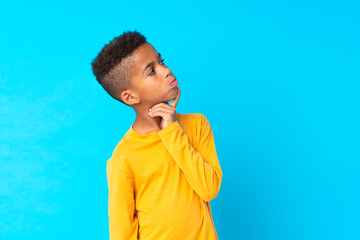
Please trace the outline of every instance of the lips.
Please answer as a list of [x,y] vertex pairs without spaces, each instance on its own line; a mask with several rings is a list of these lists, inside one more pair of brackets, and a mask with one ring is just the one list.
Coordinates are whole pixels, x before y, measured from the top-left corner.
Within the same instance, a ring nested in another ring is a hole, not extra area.
[[171,85],[176,81],[178,80],[176,78],[172,80],[169,85]]

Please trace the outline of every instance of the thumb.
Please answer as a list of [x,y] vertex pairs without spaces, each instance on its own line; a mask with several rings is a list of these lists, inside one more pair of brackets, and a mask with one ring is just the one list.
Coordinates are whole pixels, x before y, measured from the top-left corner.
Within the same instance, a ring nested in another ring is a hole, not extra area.
[[178,91],[178,93],[176,97],[175,96],[174,100],[169,104],[176,108],[178,102],[180,97],[181,91],[179,86]]

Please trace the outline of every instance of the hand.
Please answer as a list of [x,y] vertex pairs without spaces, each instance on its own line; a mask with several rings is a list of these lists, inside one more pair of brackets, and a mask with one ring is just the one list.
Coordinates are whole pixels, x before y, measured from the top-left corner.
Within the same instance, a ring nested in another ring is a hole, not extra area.
[[166,127],[177,120],[176,117],[176,106],[179,100],[181,91],[179,86],[178,90],[178,94],[177,95],[170,104],[164,103],[159,103],[155,105],[149,110],[149,114],[152,118],[157,116],[162,117],[162,119],[160,125],[161,129],[165,128]]

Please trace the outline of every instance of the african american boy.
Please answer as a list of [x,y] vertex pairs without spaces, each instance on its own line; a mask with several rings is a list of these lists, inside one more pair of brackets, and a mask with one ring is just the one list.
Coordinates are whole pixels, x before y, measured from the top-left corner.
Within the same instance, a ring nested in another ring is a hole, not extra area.
[[180,96],[180,90],[177,79],[170,69],[164,64],[164,60],[151,44],[147,42],[145,36],[136,31],[130,32],[125,32],[105,45],[91,64],[93,72],[97,80],[111,97],[134,109],[136,113],[136,119],[129,129],[118,143],[108,161],[106,170],[109,193],[108,199],[109,231],[111,240],[173,240],[213,240],[218,239],[211,212],[210,201],[216,197],[220,189],[222,177],[222,172],[217,155],[213,134],[210,124],[206,117],[199,113],[189,113],[185,114],[177,113],[176,109]]

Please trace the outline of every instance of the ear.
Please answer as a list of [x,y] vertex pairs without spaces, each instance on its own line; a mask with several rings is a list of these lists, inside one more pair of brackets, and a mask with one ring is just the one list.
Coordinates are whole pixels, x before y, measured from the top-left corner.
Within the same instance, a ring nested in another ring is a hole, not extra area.
[[124,102],[129,105],[132,105],[140,103],[140,100],[136,93],[135,93],[130,90],[126,90],[121,93],[120,97],[123,101]]

